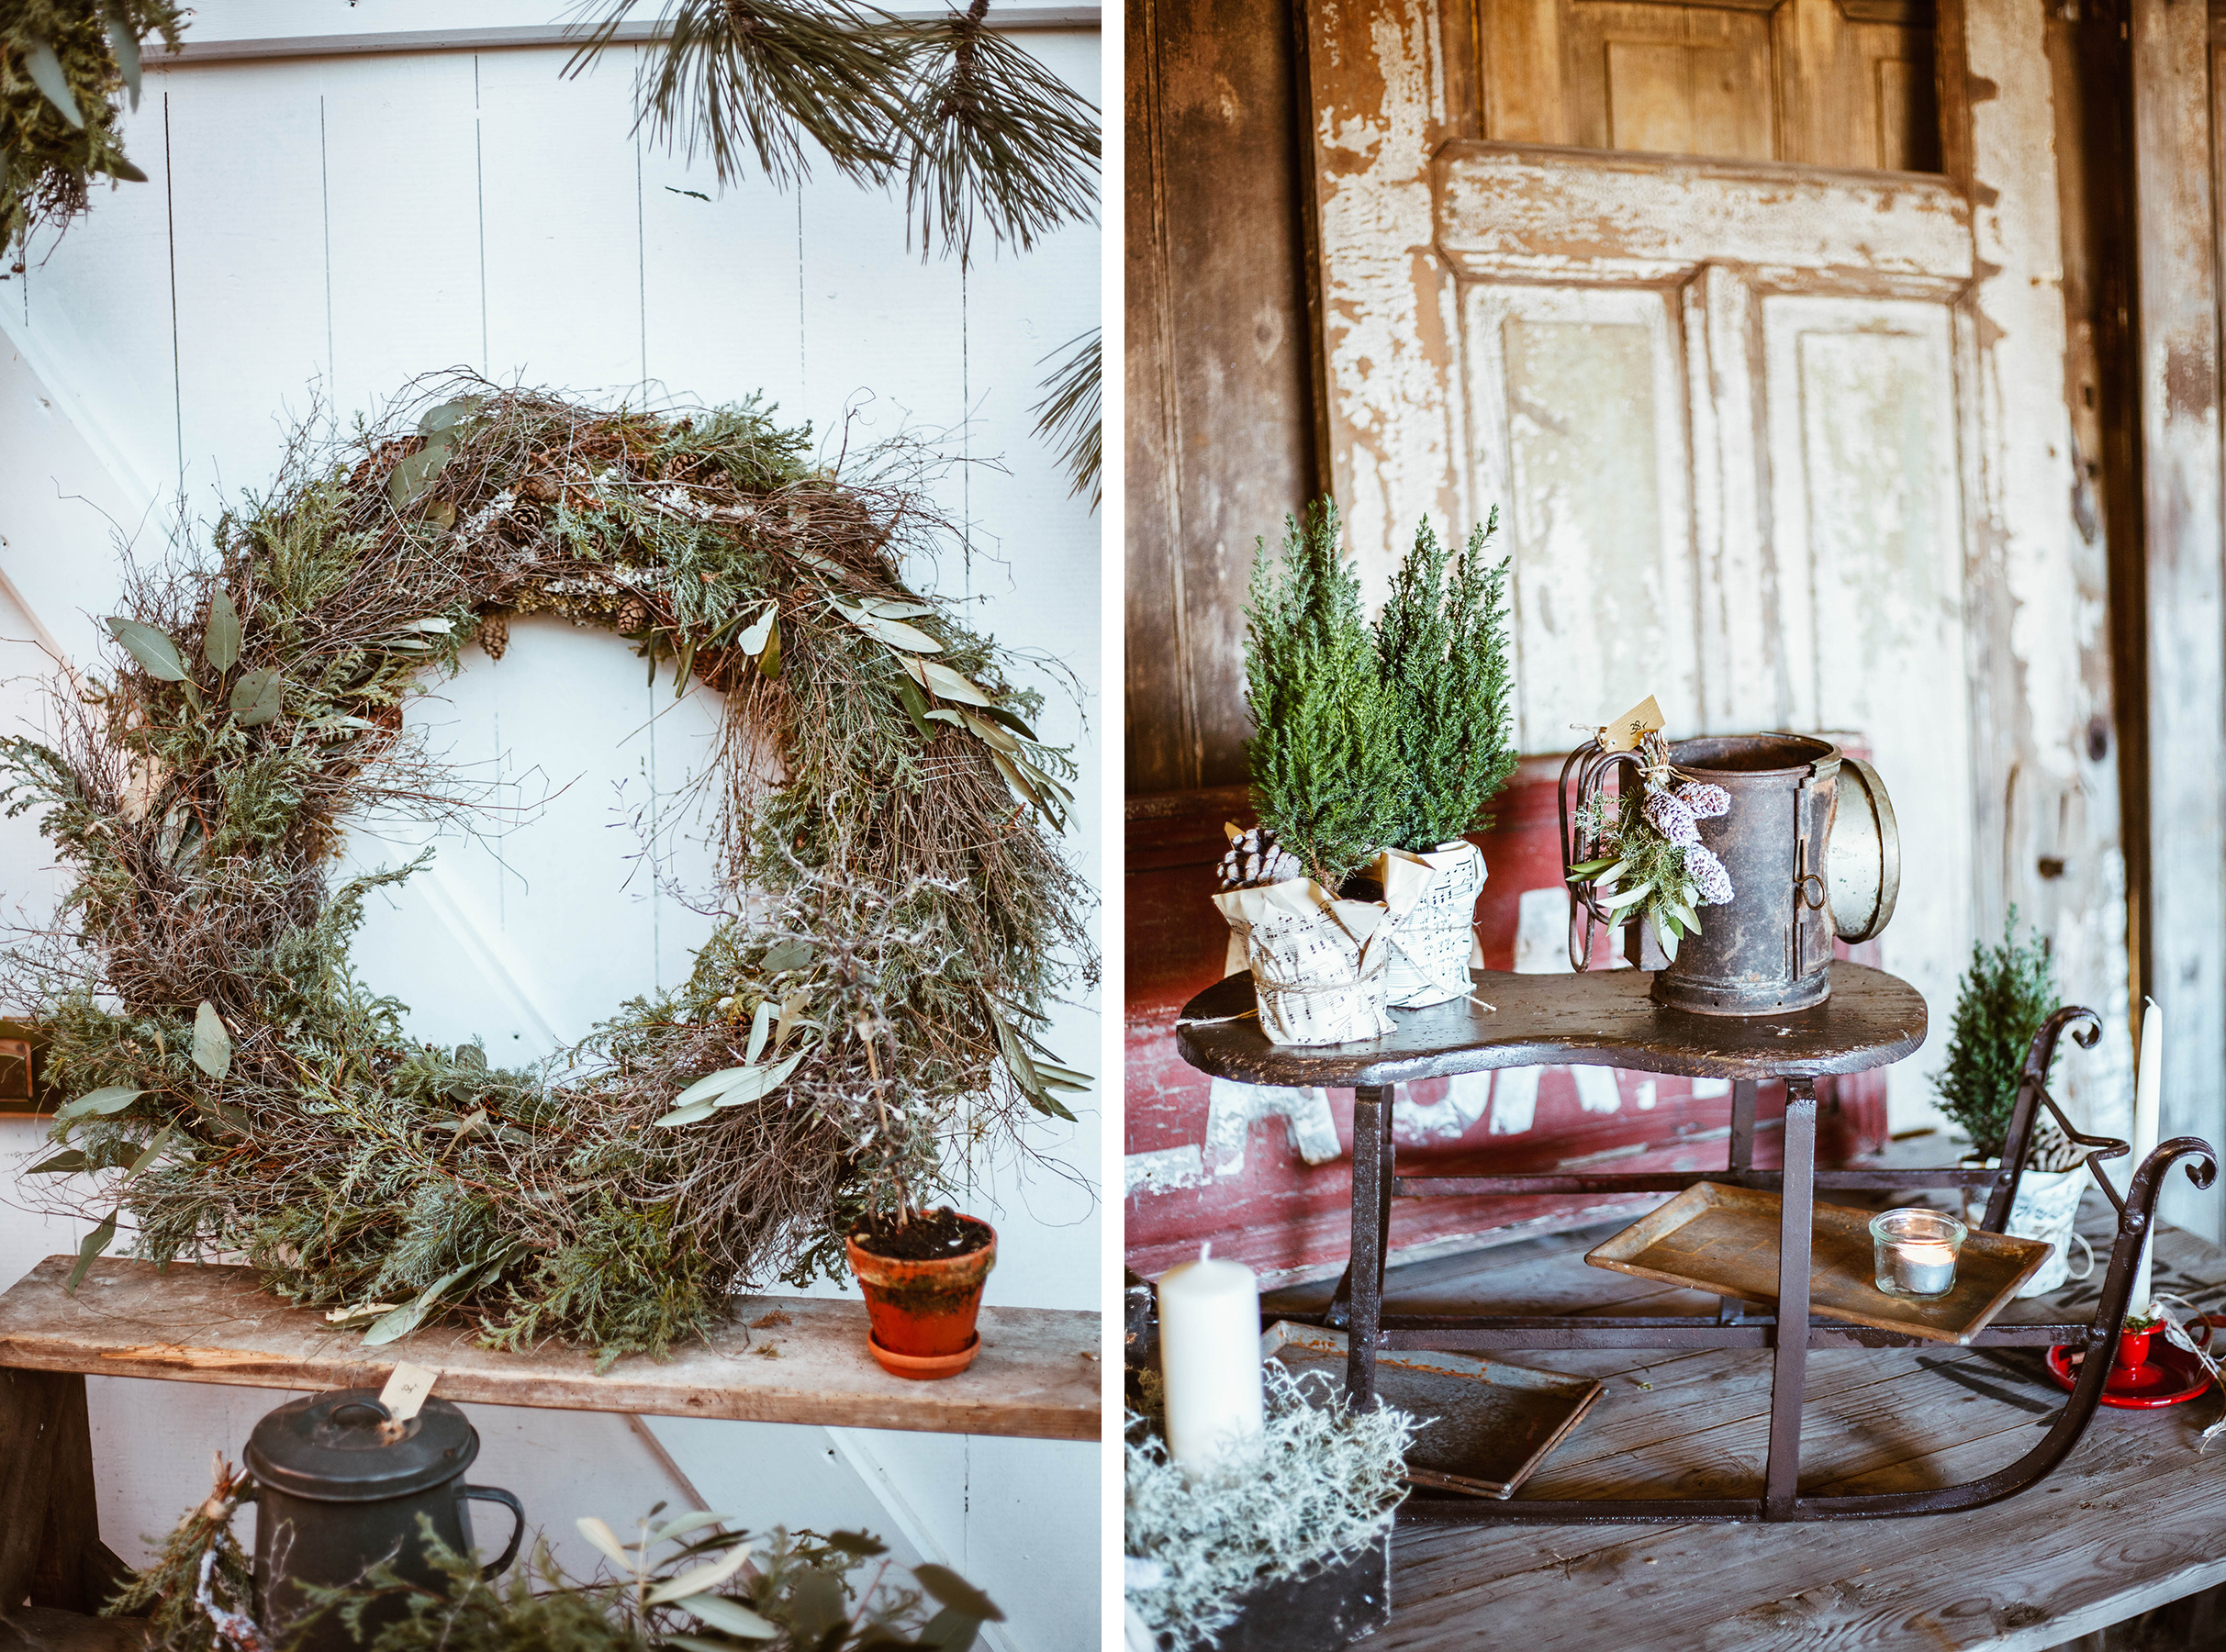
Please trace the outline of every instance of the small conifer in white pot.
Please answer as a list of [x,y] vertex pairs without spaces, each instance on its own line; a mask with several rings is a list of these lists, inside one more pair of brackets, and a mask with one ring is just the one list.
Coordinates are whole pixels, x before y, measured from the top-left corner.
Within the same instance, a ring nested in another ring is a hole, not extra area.
[[1215,897],[1251,968],[1263,1032],[1279,1044],[1318,1044],[1374,1037],[1392,1030],[1386,1004],[1392,921],[1412,905],[1421,880],[1402,875],[1394,890],[1358,876],[1398,829],[1406,774],[1397,734],[1398,704],[1386,685],[1355,575],[1339,552],[1340,526],[1334,507],[1324,501],[1311,509],[1304,524],[1290,519],[1280,557],[1258,544],[1247,609],[1247,697],[1255,731],[1247,750],[1260,831],[1230,857],[1243,881]]
[[1506,563],[1487,554],[1497,511],[1450,556],[1425,519],[1375,626],[1375,640],[1404,772],[1397,816],[1374,870],[1388,890],[1404,878],[1419,879],[1419,893],[1393,928],[1386,992],[1392,1007],[1416,1008],[1447,1001],[1470,992],[1469,968],[1479,961],[1474,929],[1475,902],[1488,876],[1483,855],[1464,835],[1489,824],[1484,809],[1516,762],[1510,736],[1511,675],[1506,649]]

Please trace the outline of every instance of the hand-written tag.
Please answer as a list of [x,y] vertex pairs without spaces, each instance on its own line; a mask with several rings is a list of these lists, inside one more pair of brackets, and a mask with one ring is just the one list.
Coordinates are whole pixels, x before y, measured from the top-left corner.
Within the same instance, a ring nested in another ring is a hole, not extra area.
[[382,1435],[392,1430],[391,1438],[399,1438],[407,1423],[418,1413],[438,1379],[440,1372],[402,1361],[397,1365],[381,1392],[380,1402],[388,1413],[388,1421],[381,1426]]
[[1636,748],[1644,735],[1661,730],[1664,725],[1664,720],[1654,698],[1650,695],[1639,705],[1606,725],[1602,738],[1605,749],[1611,752],[1628,751]]

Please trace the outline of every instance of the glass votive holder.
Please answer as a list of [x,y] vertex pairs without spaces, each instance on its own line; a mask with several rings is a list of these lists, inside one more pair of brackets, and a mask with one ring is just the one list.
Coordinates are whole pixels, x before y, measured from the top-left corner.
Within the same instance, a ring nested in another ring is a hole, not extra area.
[[1874,1284],[1880,1292],[1907,1298],[1933,1299],[1946,1295],[1953,1287],[1957,1255],[1969,1232],[1963,1222],[1943,1211],[1907,1206],[1883,1212],[1869,1222],[1874,1251]]

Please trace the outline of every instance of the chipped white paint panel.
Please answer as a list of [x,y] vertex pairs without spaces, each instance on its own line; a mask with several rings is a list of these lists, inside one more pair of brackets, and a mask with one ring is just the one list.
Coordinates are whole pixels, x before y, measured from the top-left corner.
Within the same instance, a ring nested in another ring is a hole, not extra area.
[[1361,39],[1368,41],[1372,96],[1365,108],[1316,101],[1314,122],[1317,205],[1321,230],[1324,331],[1334,484],[1370,601],[1380,600],[1421,515],[1451,520],[1459,535],[1472,519],[1465,466],[1459,464],[1460,409],[1450,367],[1450,339],[1458,325],[1454,283],[1434,246],[1430,155],[1443,130],[1446,68],[1439,55],[1440,25],[1435,0],[1333,0],[1309,12],[1315,52],[1326,62]]
[[1292,1149],[1310,1166],[1340,1158],[1344,1152],[1330,1110],[1326,1089],[1320,1087],[1272,1087],[1214,1077],[1211,1084],[1202,1159],[1214,1177],[1226,1178],[1241,1173],[1245,1166],[1248,1139],[1253,1123],[1280,1117],[1284,1121]]
[[1640,1081],[1637,1086],[1634,1098],[1637,1108],[1640,1111],[1651,1111],[1657,1104],[1659,1090],[1658,1080],[1649,1078]]
[[1468,289],[1464,330],[1479,490],[1504,502],[1503,523],[1511,549],[1518,742],[1526,752],[1562,749],[1573,725],[1594,727],[1651,693],[1663,704],[1673,737],[1697,731],[1700,704],[1685,398],[1673,296],[1650,290],[1554,289],[1482,285]]
[[1553,887],[1523,891],[1518,898],[1517,931],[1513,968],[1516,974],[1570,973],[1568,932],[1570,922],[1570,896],[1564,887]]
[[1591,1066],[1577,1066],[1571,1069],[1582,1109],[1588,1113],[1612,1114],[1620,1111],[1622,1099],[1616,1071],[1605,1067]]
[[1124,1155],[1124,1197],[1202,1186],[1207,1182],[1201,1146],[1193,1142],[1173,1147]]
[[1493,1087],[1493,1106],[1488,1134],[1516,1134],[1527,1133],[1533,1126],[1539,1077],[1546,1069],[1535,1066],[1500,1069]]
[[1437,1100],[1426,1103],[1414,1099],[1409,1084],[1394,1086],[1393,1125],[1394,1140],[1402,1144],[1418,1146],[1460,1139],[1484,1114],[1492,1097],[1492,1073],[1488,1070],[1454,1075],[1447,1080],[1447,1093]]
[[1722,1078],[1704,1077],[1691,1080],[1691,1094],[1695,1099],[1713,1099],[1728,1095],[1731,1088],[1730,1080]]
[[1710,261],[1828,273],[1851,283],[1880,278],[1916,283],[1946,296],[1968,278],[1973,267],[1968,209],[1946,181],[1911,174],[1859,175],[1800,166],[1549,150],[1470,141],[1447,145],[1439,155],[1439,245],[1464,276],[1649,281],[1683,278]]
[[[1867,299],[1770,296],[1762,303],[1781,615],[1787,655],[1809,666],[1792,675],[1793,726],[1862,730],[1895,803],[1904,844],[1902,900],[1880,943],[1885,966],[1917,985],[1943,1022],[1970,943],[1973,770],[1964,660],[1964,564],[1949,311],[1941,305]],[[1933,1122],[1930,1083],[1946,1044],[1940,1038],[1888,1072],[1889,1123],[1897,1131]]]

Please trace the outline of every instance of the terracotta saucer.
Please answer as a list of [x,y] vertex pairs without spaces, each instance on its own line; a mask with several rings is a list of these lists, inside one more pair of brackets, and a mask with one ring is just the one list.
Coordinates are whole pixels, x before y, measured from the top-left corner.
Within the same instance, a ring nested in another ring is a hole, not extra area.
[[[2099,1398],[2101,1405],[2128,1409],[2153,1409],[2186,1402],[2204,1393],[2211,1385],[2211,1379],[2193,1355],[2168,1343],[2160,1332],[2153,1339],[2148,1358],[2141,1368],[2145,1380],[2137,1388],[2123,1385],[2115,1373]],[[2069,1390],[2075,1382],[2084,1356],[2082,1350],[2067,1344],[2049,1347],[2045,1362],[2052,1378],[2063,1388]]]
[[929,1380],[950,1377],[967,1368],[979,1350],[980,1340],[979,1332],[975,1333],[965,1346],[956,1353],[934,1356],[910,1356],[892,1353],[878,1343],[869,1331],[868,1343],[872,1355],[884,1369],[893,1375],[910,1379]]

